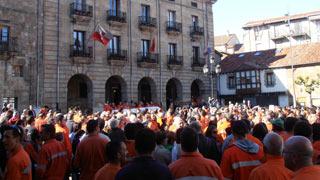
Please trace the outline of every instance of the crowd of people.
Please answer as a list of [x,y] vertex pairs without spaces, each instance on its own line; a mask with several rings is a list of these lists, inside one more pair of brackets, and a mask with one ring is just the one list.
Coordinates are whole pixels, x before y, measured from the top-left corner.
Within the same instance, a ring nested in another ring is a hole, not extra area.
[[289,179],[302,180],[320,179],[320,108],[266,107],[251,107],[245,104],[231,104],[227,106],[219,107],[206,106],[196,107],[170,107],[166,112],[159,108],[137,108],[133,111],[121,107],[116,109],[111,105],[106,105],[103,111],[92,113],[84,112],[79,108],[70,108],[66,114],[55,112],[45,105],[38,113],[31,106],[20,114],[9,104],[3,107],[0,117],[0,179],[14,180],[19,179],[63,179],[100,180],[104,179],[129,180],[203,179],[264,180],[285,180]]

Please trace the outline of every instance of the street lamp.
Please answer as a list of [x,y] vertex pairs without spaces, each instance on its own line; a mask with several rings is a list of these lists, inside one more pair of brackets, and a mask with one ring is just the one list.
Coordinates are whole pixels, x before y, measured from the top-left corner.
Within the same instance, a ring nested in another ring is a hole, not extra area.
[[[221,73],[221,69],[220,62],[214,59],[213,56],[210,56],[210,68],[211,66],[210,70],[208,66],[206,63],[203,67],[203,73],[206,75],[210,76],[211,80],[211,97],[214,97],[214,85],[213,80],[215,77],[217,81],[218,79],[217,87],[219,87],[220,87],[220,81],[219,74]],[[217,89],[217,98],[218,100],[219,93],[218,88]]]

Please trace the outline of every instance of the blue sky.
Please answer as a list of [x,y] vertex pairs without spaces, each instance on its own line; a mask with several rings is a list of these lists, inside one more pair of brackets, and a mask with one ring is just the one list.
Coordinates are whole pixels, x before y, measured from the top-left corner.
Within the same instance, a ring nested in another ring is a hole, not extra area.
[[227,30],[231,33],[236,33],[240,41],[242,41],[242,27],[245,23],[253,20],[257,20],[274,17],[282,16],[289,11],[291,15],[292,14],[301,13],[311,11],[320,10],[320,0],[219,0],[213,5],[213,9],[215,30],[215,35],[220,35],[227,34]]

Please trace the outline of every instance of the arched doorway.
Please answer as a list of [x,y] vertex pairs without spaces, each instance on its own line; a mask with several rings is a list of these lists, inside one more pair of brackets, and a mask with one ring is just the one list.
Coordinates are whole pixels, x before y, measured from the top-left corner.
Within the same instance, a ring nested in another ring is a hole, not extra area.
[[182,87],[181,83],[178,79],[174,78],[172,78],[167,82],[166,89],[166,102],[167,108],[169,107],[172,102],[175,105],[177,105],[178,102],[182,100]]
[[68,86],[67,87],[68,91],[67,96],[67,104],[68,108],[78,106],[81,110],[85,111],[87,110],[91,111],[92,109],[92,102],[93,98],[92,87],[92,83],[90,79],[85,75],[81,74],[77,74],[73,76],[72,76],[68,82]]
[[198,79],[197,79],[193,81],[191,85],[191,99],[192,103],[198,104],[199,106],[199,102],[200,104],[202,100],[202,96],[204,91],[204,85],[202,81]]
[[127,100],[126,93],[126,84],[122,77],[118,76],[111,76],[107,81],[105,87],[105,102],[108,103],[113,103],[118,104]]
[[148,77],[144,77],[139,81],[138,88],[138,100],[143,102],[146,103],[155,102],[156,100],[156,87],[155,83],[152,79]]

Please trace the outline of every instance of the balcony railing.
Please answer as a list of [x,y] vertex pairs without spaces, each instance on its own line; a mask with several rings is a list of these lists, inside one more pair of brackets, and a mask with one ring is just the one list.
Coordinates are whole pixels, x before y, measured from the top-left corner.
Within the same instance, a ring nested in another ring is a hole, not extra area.
[[126,23],[126,13],[124,12],[122,12],[118,10],[108,10],[107,13],[107,21],[113,21],[122,23]]
[[168,63],[168,65],[183,65],[183,56],[169,55],[167,55]]
[[0,53],[7,52],[7,53],[10,52],[15,52],[17,49],[17,39],[16,37],[12,37],[7,41],[1,41],[0,39]]
[[84,16],[92,17],[93,13],[92,14],[93,10],[93,7],[89,5],[82,3],[71,3],[70,6],[70,12],[71,16],[75,15]]
[[142,26],[152,27],[156,27],[157,22],[156,18],[154,18],[146,16],[139,16],[139,24],[140,28]]
[[167,21],[166,24],[166,28],[167,32],[181,32],[182,30],[182,24],[174,21]]
[[73,45],[71,45],[70,48],[70,57],[88,57],[88,58],[92,57],[92,49],[90,46],[89,48],[77,47]]
[[196,57],[192,57],[192,66],[195,67],[203,67],[205,64],[205,59],[204,58]]
[[191,25],[193,26],[190,26],[190,35],[193,36],[195,35],[202,36],[204,35],[204,28],[203,27],[195,26]]
[[138,52],[137,55],[137,62],[140,63],[156,63],[154,64],[158,63],[158,54],[152,53],[148,53]]
[[127,59],[127,50],[110,49],[107,49],[107,56],[108,60],[113,60],[126,61]]

